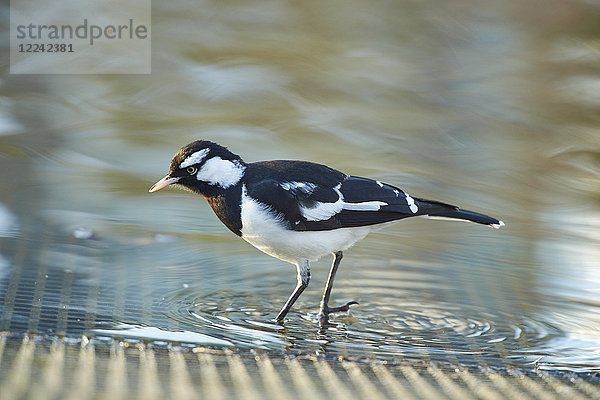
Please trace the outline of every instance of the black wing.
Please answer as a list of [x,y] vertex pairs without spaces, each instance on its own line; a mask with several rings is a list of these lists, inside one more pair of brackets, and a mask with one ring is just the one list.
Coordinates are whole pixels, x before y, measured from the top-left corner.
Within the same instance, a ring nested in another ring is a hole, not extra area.
[[433,200],[412,197],[398,188],[390,185],[364,178],[354,177],[349,177],[341,184],[340,191],[347,204],[362,204],[371,202],[375,199],[388,204],[381,205],[377,211],[357,211],[345,209],[331,218],[340,222],[340,227],[346,227],[370,225],[377,224],[414,216],[424,216],[467,221],[499,228],[505,224],[501,221],[492,217],[472,211],[460,209],[456,206]]
[[[435,214],[441,212],[450,212],[455,211],[459,208],[449,204],[412,197],[399,188],[377,181],[365,178],[349,176],[342,183],[339,189],[345,204],[343,210],[331,218],[338,222],[338,227],[354,227],[379,224],[414,216]],[[321,224],[316,221],[316,225]]]
[[413,198],[398,188],[369,179],[349,176],[325,166],[303,162],[280,162],[276,161],[251,164],[256,178],[247,185],[248,195],[267,206],[286,220],[290,229],[301,231],[317,231],[379,224],[413,216],[457,211],[457,207],[434,201]]
[[276,160],[274,161],[265,161],[248,164],[244,180],[246,185],[248,195],[254,199],[270,208],[274,212],[280,214],[289,225],[290,229],[301,231],[314,230],[328,230],[340,227],[334,221],[324,222],[319,226],[312,229],[306,225],[307,220],[303,215],[302,211],[303,207],[314,207],[319,204],[334,203],[340,198],[332,188],[338,185],[346,178],[345,174],[324,165],[302,161]]

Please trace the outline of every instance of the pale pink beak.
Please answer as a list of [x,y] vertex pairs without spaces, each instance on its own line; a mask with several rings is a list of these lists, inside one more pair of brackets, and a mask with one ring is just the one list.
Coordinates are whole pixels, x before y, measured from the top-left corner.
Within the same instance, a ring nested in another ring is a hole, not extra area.
[[175,183],[179,181],[180,178],[177,177],[173,178],[168,175],[163,178],[154,184],[149,190],[150,193],[157,191],[167,186]]

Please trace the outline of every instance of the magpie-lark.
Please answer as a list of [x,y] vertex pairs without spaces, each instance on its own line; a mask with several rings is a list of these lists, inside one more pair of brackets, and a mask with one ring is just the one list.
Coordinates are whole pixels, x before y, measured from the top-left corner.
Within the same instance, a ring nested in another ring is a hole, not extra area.
[[310,277],[309,263],[333,252],[334,258],[320,306],[319,319],[322,324],[327,323],[329,314],[348,310],[350,305],[357,304],[353,301],[339,307],[328,307],[334,279],[344,251],[363,238],[371,231],[389,222],[416,216],[469,221],[497,228],[505,224],[500,220],[441,202],[414,197],[396,187],[375,180],[347,175],[324,165],[303,161],[267,161],[247,163],[226,148],[210,141],[197,140],[181,148],[172,159],[169,173],[149,189],[154,192],[174,183],[205,197],[222,223],[234,233],[265,253],[296,265],[297,269],[297,286],[275,319],[281,322],[309,283]]

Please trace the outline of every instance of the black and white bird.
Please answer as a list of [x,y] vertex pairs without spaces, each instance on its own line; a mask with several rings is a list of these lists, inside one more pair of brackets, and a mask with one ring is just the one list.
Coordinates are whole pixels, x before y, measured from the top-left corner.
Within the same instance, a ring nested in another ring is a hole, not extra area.
[[504,225],[503,221],[478,213],[465,210],[445,203],[413,197],[399,188],[375,180],[347,175],[327,166],[310,162],[281,160],[247,163],[226,148],[210,141],[199,140],[182,147],[173,157],[168,174],[148,190],[154,192],[174,183],[205,197],[222,223],[234,233],[265,253],[296,265],[297,269],[297,285],[276,318],[278,322],[282,321],[294,303],[309,284],[310,276],[310,262],[332,253],[334,258],[320,306],[319,321],[326,324],[330,313],[347,311],[354,301],[339,307],[328,307],[333,283],[343,252],[374,230],[389,222],[416,216],[469,221],[497,228]]

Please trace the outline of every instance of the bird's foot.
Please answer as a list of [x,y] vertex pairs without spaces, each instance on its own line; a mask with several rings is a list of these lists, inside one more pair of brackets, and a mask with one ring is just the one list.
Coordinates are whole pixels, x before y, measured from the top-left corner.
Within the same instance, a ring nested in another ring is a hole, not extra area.
[[344,305],[337,307],[330,307],[325,304],[321,304],[320,311],[318,317],[320,325],[324,325],[329,323],[329,314],[340,312],[346,312],[350,310],[350,305],[358,305],[359,303],[355,301],[350,301]]

